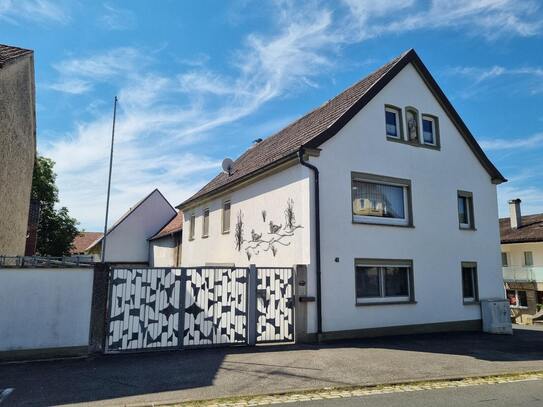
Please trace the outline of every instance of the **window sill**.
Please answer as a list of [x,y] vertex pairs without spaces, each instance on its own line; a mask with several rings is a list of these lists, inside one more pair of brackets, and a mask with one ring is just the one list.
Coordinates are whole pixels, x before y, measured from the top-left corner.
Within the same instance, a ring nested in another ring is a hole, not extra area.
[[191,238],[189,238],[188,241],[191,242],[189,241],[193,241],[196,239],[193,237]]
[[463,301],[463,305],[479,305],[480,303],[480,301],[478,300],[473,300],[471,301]]
[[210,236],[208,235],[202,235],[201,238],[204,239],[208,238]]
[[400,224],[386,223],[382,223],[366,221],[354,220],[353,218],[352,223],[354,224],[369,225],[382,226],[393,227],[410,228],[414,228],[416,227],[412,224]]
[[386,138],[388,142],[389,141],[398,143],[408,145],[415,147],[420,147],[439,151],[440,149],[440,145],[425,144],[417,141],[410,141],[393,137],[387,136]]
[[393,301],[373,302],[356,302],[355,305],[364,307],[367,306],[372,306],[391,305],[407,305],[411,304],[412,305],[417,304],[417,301],[413,300],[411,301]]
[[476,228],[472,226],[466,227],[459,225],[459,229],[461,230],[468,231],[477,231],[477,229]]
[[230,234],[230,231],[222,231],[221,234],[226,235]]

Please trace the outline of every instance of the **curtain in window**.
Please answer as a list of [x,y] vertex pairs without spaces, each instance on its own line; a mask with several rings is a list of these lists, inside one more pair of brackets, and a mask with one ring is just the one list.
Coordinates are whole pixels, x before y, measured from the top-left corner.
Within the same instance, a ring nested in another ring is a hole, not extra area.
[[404,198],[404,187],[366,182],[354,180],[353,183],[353,211],[354,215],[384,217],[405,219]]

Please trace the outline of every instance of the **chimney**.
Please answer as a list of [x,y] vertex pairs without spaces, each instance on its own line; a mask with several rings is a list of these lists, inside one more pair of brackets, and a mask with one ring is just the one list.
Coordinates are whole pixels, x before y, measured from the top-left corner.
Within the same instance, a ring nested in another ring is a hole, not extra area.
[[512,229],[517,229],[521,227],[522,225],[521,210],[520,208],[521,200],[517,198],[518,199],[510,200],[508,201],[509,205],[510,215],[510,224]]

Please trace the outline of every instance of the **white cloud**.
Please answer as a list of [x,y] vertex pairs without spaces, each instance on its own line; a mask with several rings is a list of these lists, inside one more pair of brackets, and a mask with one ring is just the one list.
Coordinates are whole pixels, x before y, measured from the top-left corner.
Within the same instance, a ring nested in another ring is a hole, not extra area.
[[41,23],[51,22],[56,23],[65,24],[69,22],[71,18],[67,11],[63,8],[57,2],[46,0],[0,0],[0,19],[15,25],[20,24],[20,21],[29,21]]
[[96,83],[111,81],[114,78],[134,78],[136,73],[144,69],[150,62],[150,57],[143,54],[135,48],[127,47],[122,47],[103,52],[76,58],[67,59],[58,63],[53,66],[59,74],[59,78],[56,82],[46,85],[45,87],[56,91],[74,94],[81,94],[90,91]]
[[65,93],[74,94],[82,94],[87,92],[93,88],[90,82],[80,79],[70,79],[62,82],[58,82],[47,85],[45,85],[45,88]]
[[521,138],[503,139],[484,139],[480,141],[480,144],[483,149],[491,151],[492,150],[510,150],[514,149],[537,148],[543,146],[543,133],[539,133],[528,137]]
[[110,4],[104,4],[105,14],[100,17],[99,20],[100,25],[101,25],[107,29],[116,31],[127,30],[132,29],[136,27],[137,23],[136,15],[131,10],[123,9],[115,7]]
[[541,30],[543,23],[537,14],[540,4],[534,0],[528,0],[521,2],[514,0],[434,0],[430,2],[417,2],[409,0],[387,0],[376,2],[369,0],[343,0],[349,9],[352,21],[356,23],[358,40],[365,39],[392,33],[397,34],[417,30],[428,30],[444,28],[459,30],[465,30],[475,35],[482,35],[490,39],[494,39],[505,34],[527,37],[538,34]]

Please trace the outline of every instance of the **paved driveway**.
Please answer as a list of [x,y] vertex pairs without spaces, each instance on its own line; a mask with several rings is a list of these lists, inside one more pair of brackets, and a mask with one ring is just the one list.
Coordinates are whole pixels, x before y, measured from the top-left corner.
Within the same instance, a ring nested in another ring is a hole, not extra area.
[[516,329],[514,336],[502,336],[479,333],[461,333],[403,336],[339,342],[321,345],[262,346],[255,348],[222,348],[169,352],[119,355],[85,359],[0,365],[0,393],[7,388],[15,389],[4,400],[1,405],[45,405],[94,402],[99,405],[112,405],[206,399],[226,396],[256,394],[338,386],[373,384],[518,372],[543,371],[543,330]]

